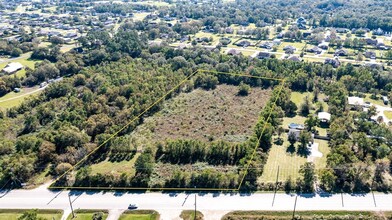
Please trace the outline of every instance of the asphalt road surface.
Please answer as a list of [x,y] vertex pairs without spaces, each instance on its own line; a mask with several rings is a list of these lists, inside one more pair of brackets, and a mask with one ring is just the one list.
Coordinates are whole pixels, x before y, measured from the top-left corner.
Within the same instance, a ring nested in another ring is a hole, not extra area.
[[[33,208],[44,209],[62,209],[69,214],[70,208],[69,197],[71,198],[72,204],[74,209],[106,209],[113,213],[117,213],[125,210],[130,203],[136,204],[139,209],[150,209],[159,211],[162,219],[175,219],[180,214],[181,210],[190,209],[194,209],[195,199],[195,194],[189,194],[181,193],[177,194],[161,193],[94,192],[84,191],[49,191],[43,186],[33,190],[16,190],[1,193],[0,204],[0,209],[29,209]],[[296,195],[277,193],[275,197],[273,193],[257,193],[248,195],[238,194],[210,194],[197,194],[196,199],[197,209],[205,213],[210,213],[216,217],[206,219],[215,219],[233,210],[293,210]],[[392,210],[392,194],[370,193],[363,195],[339,194],[319,196],[303,195],[297,197],[296,210],[371,210],[375,211],[384,210]]]

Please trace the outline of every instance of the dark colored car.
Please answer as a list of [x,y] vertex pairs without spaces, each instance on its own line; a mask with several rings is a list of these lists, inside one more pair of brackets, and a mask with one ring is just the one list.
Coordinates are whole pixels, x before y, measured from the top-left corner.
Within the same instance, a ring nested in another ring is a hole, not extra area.
[[133,209],[137,209],[138,207],[134,204],[129,204],[128,209],[133,210]]

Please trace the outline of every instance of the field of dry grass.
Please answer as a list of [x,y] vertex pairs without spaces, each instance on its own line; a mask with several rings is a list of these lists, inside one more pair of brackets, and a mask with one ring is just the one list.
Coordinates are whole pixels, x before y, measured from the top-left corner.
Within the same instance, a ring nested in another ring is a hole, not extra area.
[[162,111],[155,115],[155,122],[154,135],[158,140],[183,138],[188,139],[197,139],[206,141],[217,140],[217,139],[235,142],[244,141],[251,132],[253,127],[256,123],[260,112],[269,99],[270,94],[270,90],[263,90],[260,88],[253,88],[248,96],[237,96],[238,87],[229,85],[220,85],[214,90],[209,91],[197,89],[187,94],[182,94],[167,102]]
[[[183,93],[171,99],[166,101],[162,110],[150,117],[144,119],[144,123],[136,128],[130,135],[130,141],[131,147],[141,151],[146,148],[155,146],[156,142],[164,141],[168,139],[198,139],[203,141],[220,140],[224,140],[234,142],[240,142],[245,140],[251,134],[256,123],[260,112],[269,99],[271,91],[258,88],[252,88],[248,96],[238,96],[238,87],[229,85],[219,85],[215,90],[205,91],[207,90],[197,89],[189,93]],[[112,162],[107,160],[91,166],[93,173],[119,173],[125,169],[132,173],[134,172],[134,163],[138,154],[130,161]],[[151,183],[154,184],[164,183],[165,178],[170,177],[175,169],[186,170],[191,170],[195,168],[191,166],[183,166],[159,163],[154,168],[154,173],[151,178]],[[214,167],[214,169],[220,169],[224,172],[229,171],[236,168],[229,166],[222,167]],[[207,169],[212,167],[200,162],[197,169]]]

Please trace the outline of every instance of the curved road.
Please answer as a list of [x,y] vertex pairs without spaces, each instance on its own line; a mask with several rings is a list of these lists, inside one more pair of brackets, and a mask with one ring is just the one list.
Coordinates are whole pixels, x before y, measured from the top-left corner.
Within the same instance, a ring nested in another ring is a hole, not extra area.
[[[177,219],[183,209],[194,209],[194,194],[187,194],[183,193],[175,194],[151,193],[96,192],[82,191],[59,191],[53,192],[46,189],[47,185],[33,190],[14,190],[7,193],[3,192],[0,198],[0,209],[29,209],[33,208],[44,209],[60,209],[65,210],[66,215],[70,213],[70,207],[68,195],[70,196],[74,209],[107,209],[111,211],[109,215],[111,219],[116,219],[122,211],[124,211],[130,203],[134,203],[141,209],[150,209],[157,210],[161,215],[161,219]],[[256,193],[251,195],[231,194],[197,194],[197,209],[204,213],[207,219],[219,219],[225,214],[230,211],[237,210],[293,210],[296,196],[282,193],[276,194],[273,206],[274,193]],[[340,194],[320,196],[321,195],[312,196],[308,195],[298,196],[296,210],[371,210],[375,211],[384,210],[388,210],[392,211],[392,194],[375,193],[373,198],[373,194],[358,195]]]

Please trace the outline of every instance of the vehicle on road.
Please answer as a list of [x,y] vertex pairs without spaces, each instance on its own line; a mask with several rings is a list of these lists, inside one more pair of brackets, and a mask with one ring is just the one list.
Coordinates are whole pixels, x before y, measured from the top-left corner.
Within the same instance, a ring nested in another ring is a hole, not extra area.
[[129,204],[128,208],[129,210],[133,210],[139,208],[134,204]]

